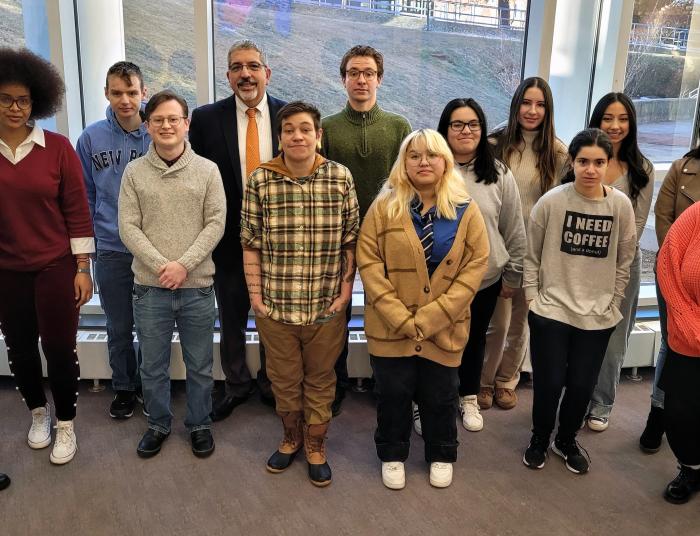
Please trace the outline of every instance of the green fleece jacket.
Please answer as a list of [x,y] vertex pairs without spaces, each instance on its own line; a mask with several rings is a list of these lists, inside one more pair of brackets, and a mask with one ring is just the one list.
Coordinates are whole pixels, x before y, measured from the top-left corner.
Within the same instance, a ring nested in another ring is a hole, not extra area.
[[411,126],[403,116],[382,110],[376,103],[368,112],[357,112],[348,103],[342,111],[323,119],[322,152],[327,158],[342,164],[349,168],[354,180],[360,211],[360,218],[364,219],[366,213],[388,175],[398,154],[402,140],[411,132]]

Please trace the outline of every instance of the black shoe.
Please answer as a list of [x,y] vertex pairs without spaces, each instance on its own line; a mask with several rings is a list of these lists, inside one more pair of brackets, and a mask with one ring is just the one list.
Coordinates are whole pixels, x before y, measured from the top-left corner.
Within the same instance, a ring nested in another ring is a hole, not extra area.
[[651,454],[659,451],[661,446],[663,436],[665,431],[664,422],[664,412],[663,408],[652,406],[647,421],[646,426],[639,440],[639,444],[640,448],[643,452]]
[[342,411],[342,403],[346,395],[346,391],[345,388],[336,386],[335,395],[334,399],[331,406],[332,416],[335,417],[339,415]]
[[533,434],[531,438],[530,443],[523,456],[522,462],[523,460],[524,465],[532,469],[540,469],[544,467],[546,461],[549,438]]
[[110,406],[109,413],[112,418],[117,419],[126,419],[132,416],[136,402],[136,395],[134,391],[117,390],[115,394],[114,398]]
[[141,439],[137,448],[137,453],[140,458],[149,458],[158,454],[164,441],[168,438],[169,434],[165,434],[159,431],[149,428]]
[[676,504],[685,504],[695,492],[700,490],[700,471],[683,465],[679,466],[680,471],[677,477],[668,484],[664,492],[664,498],[669,502]]
[[320,464],[312,464],[307,462],[308,468],[308,475],[313,485],[320,487],[324,487],[330,484],[332,479],[332,474],[330,466],[327,462]]
[[555,441],[551,444],[552,451],[566,461],[566,466],[572,473],[581,474],[588,472],[590,464],[590,458],[586,450],[581,447],[575,439],[565,442],[555,438]]
[[276,402],[274,396],[270,393],[265,393],[261,391],[260,394],[260,400],[263,404],[272,408],[272,409],[276,409]]
[[213,437],[210,429],[201,429],[191,432],[191,444],[194,455],[200,458],[205,458],[211,455],[215,448]]
[[0,473],[0,490],[4,490],[5,489],[10,485],[11,481],[10,477],[6,474]]
[[229,416],[235,408],[248,400],[249,394],[242,396],[225,396],[221,398],[214,403],[210,417],[214,422],[222,420]]
[[282,472],[288,468],[292,463],[300,449],[292,453],[283,453],[278,450],[277,449],[268,460],[266,466],[268,471],[274,473],[278,473]]

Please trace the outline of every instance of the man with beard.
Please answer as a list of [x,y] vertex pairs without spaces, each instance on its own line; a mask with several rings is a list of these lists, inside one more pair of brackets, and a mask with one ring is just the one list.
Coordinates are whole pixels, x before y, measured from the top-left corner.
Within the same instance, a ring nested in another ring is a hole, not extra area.
[[[195,152],[217,164],[223,180],[227,204],[227,216],[224,237],[214,251],[213,257],[216,267],[214,282],[219,312],[221,339],[220,351],[222,368],[226,377],[225,392],[214,402],[211,417],[215,422],[226,418],[236,406],[246,401],[251,394],[252,380],[246,364],[245,349],[245,334],[250,303],[244,275],[240,237],[241,207],[247,176],[262,163],[272,159],[279,151],[273,134],[277,131],[276,114],[286,103],[267,95],[266,90],[271,74],[264,51],[254,41],[243,40],[234,42],[228,53],[227,78],[234,94],[223,100],[197,108],[193,113],[188,138]],[[257,380],[263,402],[275,405],[265,370],[264,348],[260,344],[261,367]]]

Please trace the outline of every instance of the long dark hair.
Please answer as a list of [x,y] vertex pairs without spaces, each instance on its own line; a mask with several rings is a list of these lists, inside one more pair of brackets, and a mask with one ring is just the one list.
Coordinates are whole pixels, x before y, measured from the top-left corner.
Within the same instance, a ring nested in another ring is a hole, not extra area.
[[587,147],[596,146],[602,148],[605,152],[609,160],[613,155],[612,143],[608,135],[603,131],[598,128],[588,128],[578,133],[572,140],[568,148],[568,152],[571,163],[569,169],[564,177],[561,181],[563,183],[573,182],[575,178],[573,167],[574,162],[576,157],[582,148]]
[[650,178],[645,168],[652,166],[639,150],[637,138],[637,120],[635,107],[630,98],[623,93],[617,92],[611,92],[602,97],[598,102],[593,110],[589,123],[590,128],[600,128],[607,108],[613,103],[618,102],[625,107],[629,120],[629,132],[622,141],[617,157],[619,161],[627,163],[628,168],[630,196],[634,204],[641,191],[649,182]]
[[516,90],[511,101],[508,122],[506,126],[493,133],[496,143],[495,153],[498,158],[510,166],[510,159],[513,152],[518,151],[523,141],[522,128],[518,120],[519,111],[526,91],[532,87],[540,88],[544,96],[545,106],[545,115],[533,144],[533,150],[537,156],[537,166],[540,176],[540,186],[542,195],[552,187],[556,179],[556,153],[554,144],[556,139],[553,117],[553,99],[551,90],[547,82],[539,77],[531,77],[522,81]]
[[448,102],[441,114],[438,125],[437,130],[445,139],[449,146],[448,135],[449,125],[452,114],[457,108],[468,107],[474,111],[481,125],[481,137],[476,148],[476,154],[474,162],[474,170],[477,177],[477,182],[483,182],[486,184],[496,183],[498,179],[498,172],[496,164],[496,160],[493,148],[487,137],[487,121],[484,112],[478,103],[473,98],[457,98]]

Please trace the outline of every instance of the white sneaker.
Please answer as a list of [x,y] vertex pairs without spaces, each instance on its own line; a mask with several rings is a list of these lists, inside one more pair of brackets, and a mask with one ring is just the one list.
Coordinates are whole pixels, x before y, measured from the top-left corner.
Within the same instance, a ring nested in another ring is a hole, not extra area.
[[435,487],[440,488],[444,488],[449,487],[452,481],[453,468],[451,463],[433,462],[430,466],[430,484]]
[[31,449],[39,449],[47,447],[51,442],[51,414],[48,402],[44,407],[36,408],[31,411],[32,417],[32,424],[28,433],[27,442]]
[[412,407],[413,423],[415,432],[420,436],[422,436],[422,422],[421,424],[419,409],[417,404],[413,402]]
[[403,489],[405,486],[405,475],[404,462],[382,462],[382,479],[383,483],[387,488],[397,490]]
[[483,418],[480,414],[476,395],[470,395],[461,397],[460,396],[459,407],[462,418],[462,423],[465,429],[472,432],[477,432],[483,430]]
[[605,431],[609,425],[609,419],[605,417],[597,417],[588,415],[587,421],[588,428],[592,430],[592,431],[601,432]]
[[74,432],[73,421],[57,421],[56,430],[56,437],[50,459],[51,462],[58,465],[70,462],[73,458],[77,450],[77,446],[76,437]]

